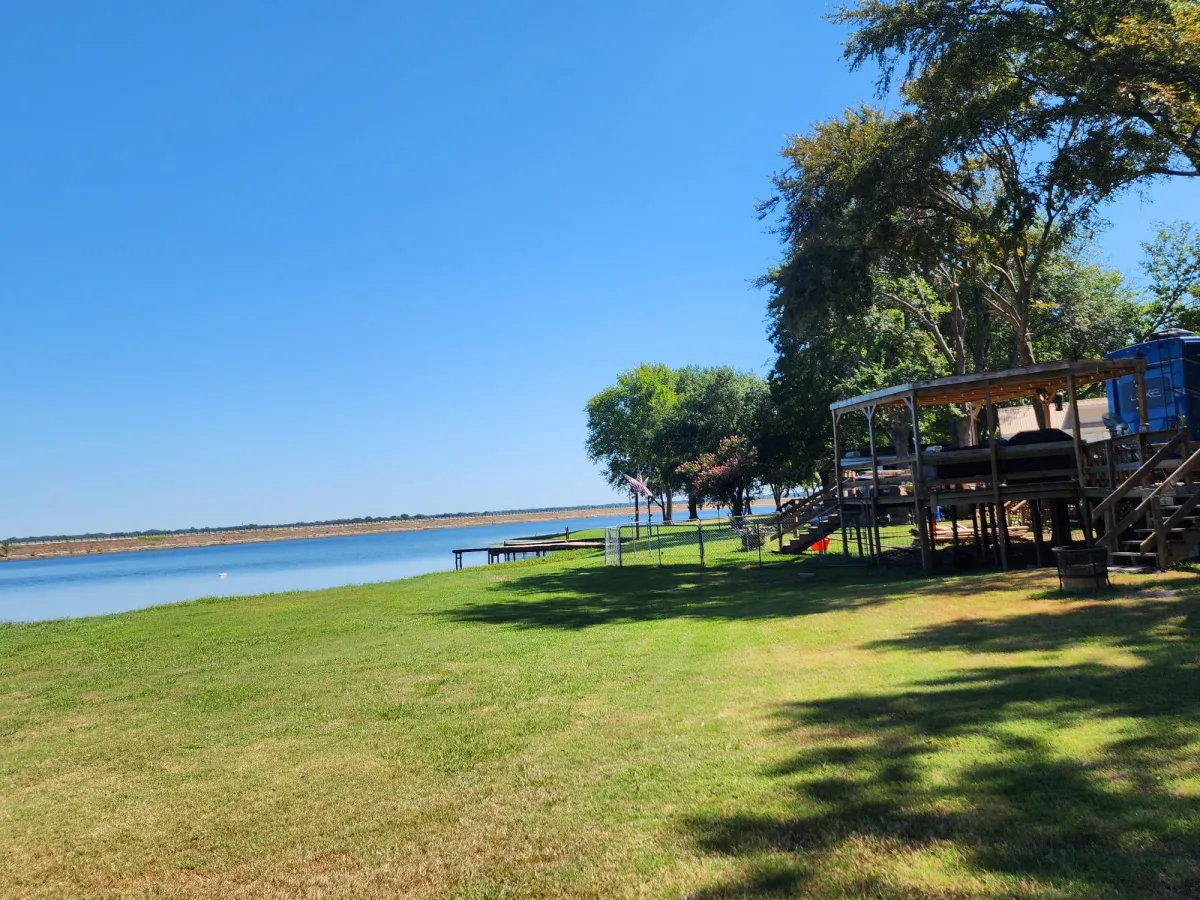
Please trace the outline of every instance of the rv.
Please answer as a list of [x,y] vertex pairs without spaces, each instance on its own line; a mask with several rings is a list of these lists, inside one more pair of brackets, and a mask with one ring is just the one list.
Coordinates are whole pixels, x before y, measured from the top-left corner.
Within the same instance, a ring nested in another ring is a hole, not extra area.
[[[1200,336],[1182,329],[1171,329],[1153,334],[1146,341],[1106,354],[1107,359],[1145,358],[1147,366],[1144,380],[1149,431],[1172,430],[1187,427],[1192,439],[1200,437],[1197,416],[1191,412],[1192,399],[1200,399]],[[1138,395],[1135,376],[1129,375],[1107,383],[1109,415],[1105,419],[1105,423],[1114,435],[1138,432],[1139,427]]]

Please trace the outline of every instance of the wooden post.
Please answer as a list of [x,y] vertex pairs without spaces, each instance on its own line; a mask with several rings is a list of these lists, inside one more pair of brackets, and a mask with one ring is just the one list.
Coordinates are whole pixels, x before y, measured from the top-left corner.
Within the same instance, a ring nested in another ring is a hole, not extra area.
[[960,545],[959,535],[958,508],[958,504],[951,504],[950,508],[951,514],[951,527],[952,545],[953,549],[952,554],[952,566],[957,569],[958,558]]
[[1008,535],[1006,515],[1003,504],[1001,488],[995,423],[996,417],[989,384],[985,390],[985,401],[987,409],[987,419],[994,505],[993,516],[999,527],[999,534],[998,538],[1001,568],[1006,571],[1009,567],[1008,560]]
[[923,508],[924,497],[922,469],[922,456],[918,415],[915,394],[911,394],[904,399],[909,408],[912,422],[914,451],[912,472],[914,496],[915,520],[918,530],[918,538],[923,572],[930,574],[933,570],[933,559]]
[[874,422],[875,405],[871,405],[865,408],[867,418],[869,443],[872,472],[872,495],[870,508],[869,533],[873,545],[872,554],[873,564],[878,565],[881,561],[880,538],[878,522],[878,499],[879,485],[877,451],[875,437]]
[[1149,430],[1149,421],[1145,383],[1144,372],[1135,372],[1135,381],[1138,401],[1140,426],[1139,431],[1144,432]]
[[1003,554],[1002,544],[999,526],[999,519],[995,504],[990,504],[991,512],[991,536],[992,544],[995,554],[996,564],[1004,567],[1006,558]]
[[988,511],[991,507],[991,503],[980,503],[978,506],[981,541],[981,549],[980,562],[985,563],[991,557],[996,557],[996,549],[992,537],[992,528],[988,516]]
[[1075,453],[1079,486],[1078,505],[1080,520],[1086,546],[1090,547],[1094,544],[1091,523],[1091,511],[1086,492],[1087,485],[1086,466],[1078,405],[1076,381],[1074,373],[1068,373],[1067,378],[1068,395],[1070,408],[1073,419],[1072,436]]
[[[1118,443],[1116,438],[1110,438],[1106,443],[1106,463],[1108,482],[1108,489],[1110,493],[1117,489],[1117,476],[1116,459]],[[1116,521],[1115,510],[1111,507],[1106,510],[1104,517],[1106,535],[1112,532],[1115,527]],[[1112,563],[1112,554],[1114,547],[1109,547],[1109,563]]]
[[1151,500],[1150,507],[1151,522],[1155,532],[1157,565],[1160,570],[1167,570],[1169,566],[1169,559],[1167,542],[1168,536],[1164,526],[1164,519],[1162,513],[1161,501],[1159,497],[1155,497]]
[[1034,532],[1036,561],[1039,567],[1046,565],[1044,547],[1043,520],[1040,500],[1027,500],[1030,516],[1030,523]]
[[1116,466],[1117,442],[1117,438],[1110,438],[1106,443],[1105,453],[1106,455],[1106,464],[1108,483],[1107,488],[1109,492],[1115,491],[1117,487],[1117,470]]
[[839,520],[839,525],[842,537],[843,556],[850,557],[849,544],[847,538],[847,526],[843,500],[841,455],[839,430],[840,418],[837,412],[833,410],[833,434],[835,474],[835,489],[837,501]]
[[978,559],[982,561],[986,554],[986,546],[983,540],[981,524],[980,523],[980,505],[972,503],[970,509],[972,522],[973,538]]

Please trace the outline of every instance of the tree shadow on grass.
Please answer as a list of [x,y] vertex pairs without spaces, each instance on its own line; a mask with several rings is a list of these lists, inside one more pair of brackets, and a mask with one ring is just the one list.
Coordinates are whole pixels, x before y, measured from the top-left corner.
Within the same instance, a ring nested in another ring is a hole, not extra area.
[[816,570],[783,563],[760,568],[702,568],[695,566],[612,568],[533,569],[500,582],[493,589],[508,596],[504,599],[462,606],[446,613],[447,617],[459,622],[514,625],[525,628],[579,629],[600,625],[682,618],[723,619],[727,620],[780,618],[838,610],[865,608],[902,597],[911,581],[840,568]]
[[[765,774],[780,781],[786,813],[745,813],[693,818],[684,826],[703,850],[742,859],[747,876],[703,891],[705,897],[827,896],[868,897],[1200,897],[1200,805],[1195,792],[1200,710],[1200,600],[1189,596],[1109,606],[1089,605],[1002,620],[933,626],[897,640],[875,644],[876,649],[925,653],[947,650],[995,653],[1056,650],[1084,640],[1123,649],[1137,662],[987,666],[913,684],[903,690],[785,705],[776,711],[783,734],[804,748]],[[967,871],[952,888],[897,862],[923,852],[932,860],[954,859]],[[1096,747],[1066,749],[1061,729],[1103,725],[1091,738]]]
[[[868,644],[869,649],[923,651],[955,650],[979,653],[1044,652],[1060,651],[1087,641],[1127,649],[1145,658],[1161,651],[1175,652],[1173,642],[1164,639],[1163,629],[1174,628],[1184,642],[1200,638],[1200,582],[1157,579],[1149,579],[1118,599],[1115,591],[1108,600],[1089,602],[1086,606],[1051,604],[1037,613],[1001,619],[962,619],[918,630],[899,638]],[[1062,600],[1057,593],[1046,593],[1044,600]]]

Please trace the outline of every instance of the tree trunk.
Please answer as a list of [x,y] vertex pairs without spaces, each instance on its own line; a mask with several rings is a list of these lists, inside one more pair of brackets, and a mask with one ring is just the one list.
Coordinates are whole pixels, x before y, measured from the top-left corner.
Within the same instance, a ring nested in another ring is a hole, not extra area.
[[693,493],[689,492],[687,497],[688,515],[689,520],[695,520],[699,519],[698,510],[699,500]]
[[772,484],[771,489],[777,514],[782,512],[782,504],[783,486],[778,484]]
[[892,441],[894,450],[898,454],[902,453],[910,444],[911,422],[906,408],[903,415],[895,415],[892,410],[887,410],[885,414],[885,426],[889,436]]
[[640,537],[640,496],[638,493],[634,493],[635,513],[635,539]]
[[951,314],[953,349],[954,358],[953,363],[955,375],[965,375],[967,367],[967,325],[959,289],[956,284],[951,290]]
[[[1019,358],[1022,366],[1030,366],[1035,364],[1035,357],[1033,345],[1027,322],[1023,318],[1018,328],[1019,333],[1017,338]],[[1034,396],[1032,402],[1038,429],[1045,429],[1049,428],[1048,404],[1042,402],[1038,397]]]
[[958,445],[961,449],[977,446],[977,422],[979,411],[978,407],[972,403],[962,404],[963,417],[957,421],[957,431]]
[[664,518],[664,522],[669,522],[673,521],[673,497],[671,492],[667,491],[665,495]]

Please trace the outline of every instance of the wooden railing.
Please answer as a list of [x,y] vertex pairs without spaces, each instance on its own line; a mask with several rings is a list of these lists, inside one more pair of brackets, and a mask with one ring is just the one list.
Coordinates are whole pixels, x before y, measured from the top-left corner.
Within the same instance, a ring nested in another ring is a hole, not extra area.
[[823,489],[818,493],[805,498],[794,498],[784,503],[779,514],[781,519],[785,517],[800,519],[824,501],[836,498],[839,485],[834,485]]
[[1160,568],[1166,568],[1168,564],[1167,542],[1171,527],[1180,523],[1200,497],[1200,494],[1194,494],[1164,523],[1159,512],[1163,495],[1169,488],[1173,489],[1176,482],[1182,479],[1200,463],[1200,449],[1193,453],[1163,481],[1144,497],[1136,508],[1125,516],[1097,542],[1112,551],[1118,548],[1121,535],[1140,521],[1151,515],[1150,524],[1155,533],[1140,542],[1138,550],[1145,552],[1156,543]]
[[[1181,504],[1177,507],[1175,511],[1162,526],[1163,531],[1168,534],[1175,528],[1179,527],[1189,514],[1200,501],[1200,490],[1193,493]],[[1158,535],[1154,535],[1143,541],[1139,548],[1144,552]]]
[[1146,480],[1159,466],[1187,437],[1186,431],[1180,429],[1169,441],[1144,463],[1106,498],[1093,509],[1092,518],[1094,522],[1099,521],[1134,489],[1143,486]]

